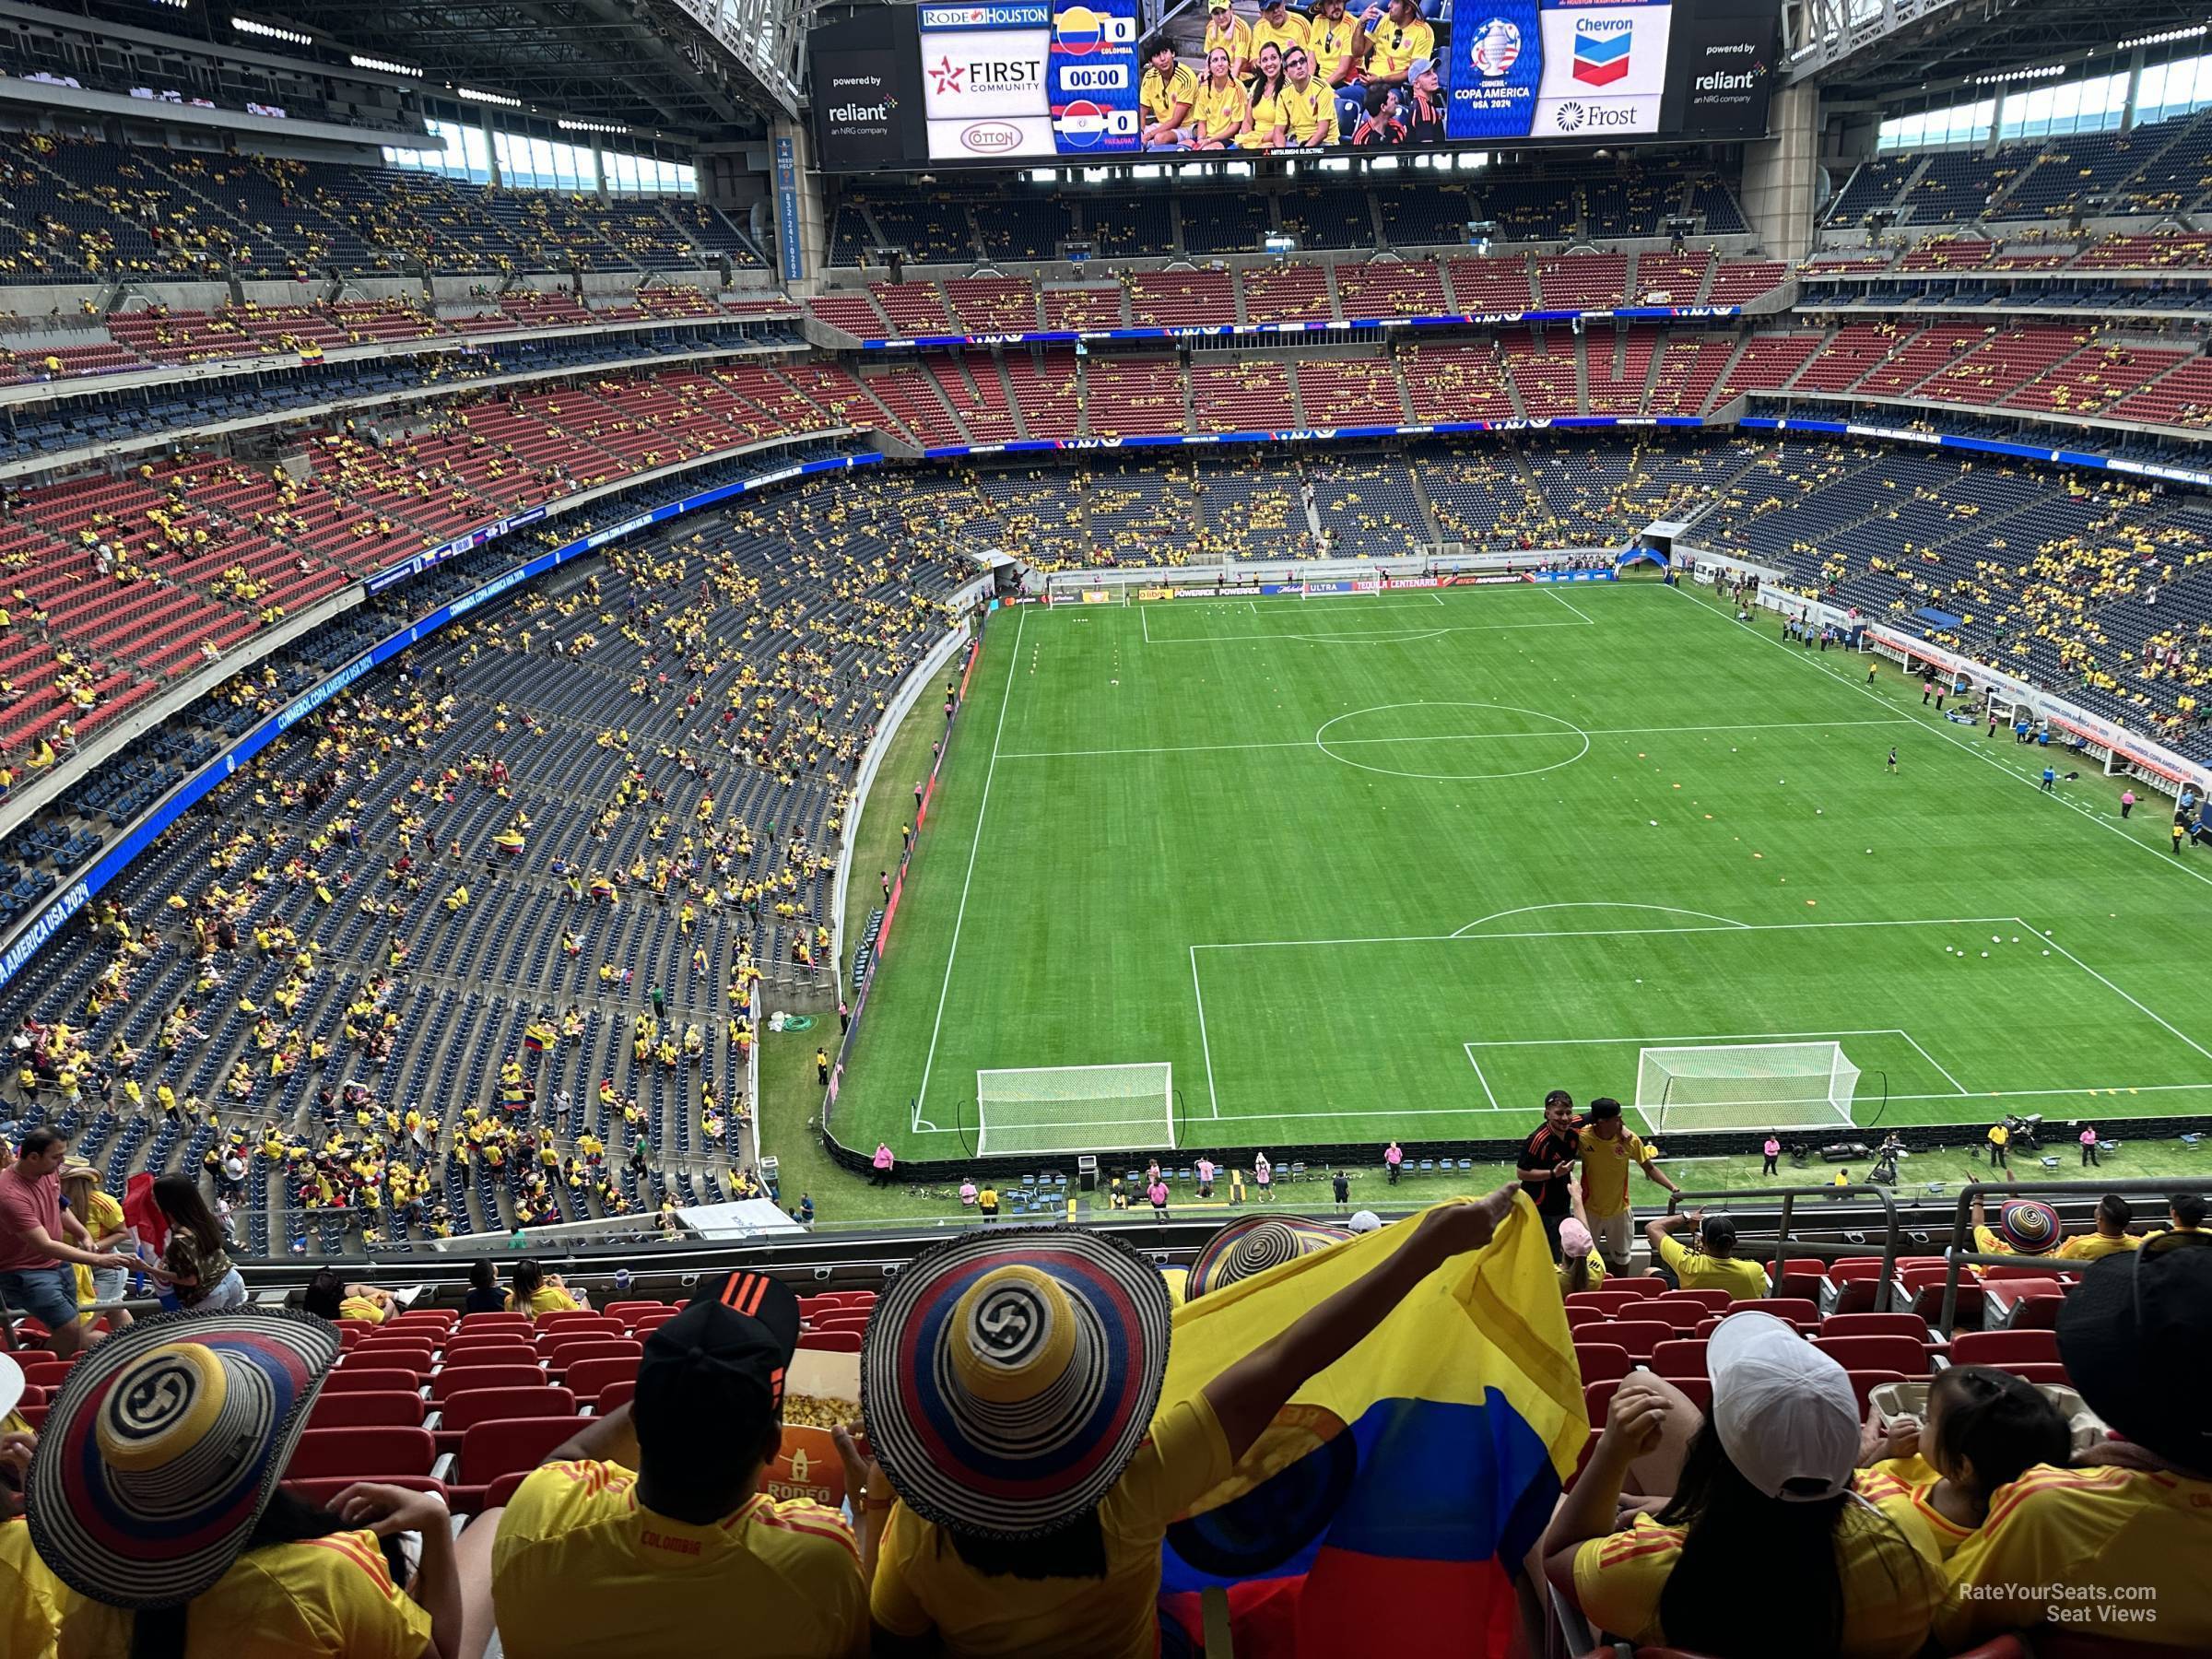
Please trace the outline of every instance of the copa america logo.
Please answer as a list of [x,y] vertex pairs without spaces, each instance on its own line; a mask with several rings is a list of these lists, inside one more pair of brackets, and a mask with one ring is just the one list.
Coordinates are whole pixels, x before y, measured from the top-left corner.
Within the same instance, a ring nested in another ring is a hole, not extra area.
[[1555,125],[1561,131],[1572,132],[1580,129],[1585,122],[1585,109],[1579,101],[1569,100],[1559,105],[1555,111]]
[[1522,38],[1518,28],[1507,19],[1495,17],[1486,22],[1478,31],[1470,55],[1473,67],[1485,79],[1497,79],[1509,72],[1520,54]]

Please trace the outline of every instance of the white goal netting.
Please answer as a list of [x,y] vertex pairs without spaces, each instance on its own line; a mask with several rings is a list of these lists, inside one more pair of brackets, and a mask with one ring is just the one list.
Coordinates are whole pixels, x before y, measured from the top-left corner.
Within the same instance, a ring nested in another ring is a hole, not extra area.
[[1650,1048],[1641,1050],[1635,1107],[1652,1132],[1675,1131],[1836,1128],[1852,1124],[1852,1103],[1860,1072],[1831,1041]]
[[980,1070],[977,1075],[978,1156],[1175,1148],[1171,1065],[1164,1063]]

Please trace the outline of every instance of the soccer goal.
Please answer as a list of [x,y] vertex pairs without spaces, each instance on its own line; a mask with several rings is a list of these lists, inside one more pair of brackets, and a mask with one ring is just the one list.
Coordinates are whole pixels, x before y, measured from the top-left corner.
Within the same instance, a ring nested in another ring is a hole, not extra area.
[[1175,1148],[1171,1065],[1164,1063],[980,1070],[977,1074],[978,1156]]
[[1834,1041],[1641,1049],[1635,1107],[1652,1132],[1780,1129],[1828,1129],[1851,1126],[1853,1099],[1860,1073]]

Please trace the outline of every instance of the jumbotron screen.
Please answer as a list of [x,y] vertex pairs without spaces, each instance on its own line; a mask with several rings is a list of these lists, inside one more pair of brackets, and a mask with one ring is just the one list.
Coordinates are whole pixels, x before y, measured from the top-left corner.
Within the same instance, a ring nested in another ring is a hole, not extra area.
[[1669,140],[1734,140],[1763,135],[1780,29],[1777,0],[1455,0],[1447,17],[1442,0],[1207,1],[1149,38],[1141,33],[1135,0],[989,0],[979,5],[919,5],[818,29],[810,36],[811,97],[819,166],[830,171],[1195,155]]

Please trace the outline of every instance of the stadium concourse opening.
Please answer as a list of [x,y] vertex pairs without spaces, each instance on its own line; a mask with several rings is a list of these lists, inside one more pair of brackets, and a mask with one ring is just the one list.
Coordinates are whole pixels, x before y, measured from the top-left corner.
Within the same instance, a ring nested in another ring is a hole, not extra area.
[[[1989,1121],[2028,1112],[2179,1134],[2212,1112],[2212,1006],[2189,961],[2171,889],[2198,886],[2114,821],[2099,821],[2037,788],[2043,751],[1899,699],[1893,661],[1784,641],[1781,612],[1739,622],[1733,605],[1661,578],[1417,586],[1326,600],[1154,588],[1130,604],[1009,606],[990,617],[935,788],[927,853],[906,874],[895,932],[842,1068],[829,1126],[837,1142],[945,1172],[1000,1155],[1050,1168],[1079,1152],[1373,1159],[1393,1139],[1457,1155],[1502,1156],[1531,1128],[1547,1090],[1623,1099],[1678,1154],[1754,1150],[1771,1129],[1806,1141],[1978,1139]],[[1156,1056],[1143,1112],[1065,1092],[1065,1079],[1143,1076],[1131,1057]],[[1936,853],[1975,821],[2001,822],[2018,854],[2001,863]],[[1182,1105],[1161,1124],[1160,1079],[1171,1073]],[[1004,1091],[1026,1077],[1053,1078],[1034,1099]]]

